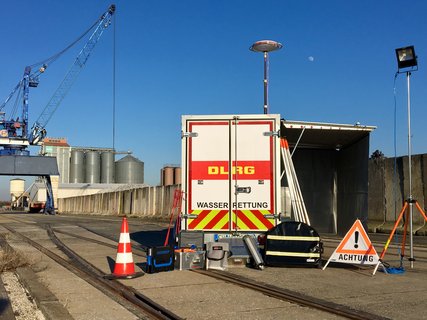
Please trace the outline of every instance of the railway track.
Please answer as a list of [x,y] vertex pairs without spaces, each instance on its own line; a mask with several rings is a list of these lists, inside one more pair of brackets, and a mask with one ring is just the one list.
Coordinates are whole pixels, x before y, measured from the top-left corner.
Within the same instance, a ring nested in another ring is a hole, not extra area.
[[[256,282],[252,279],[247,278],[227,272],[210,270],[193,270],[193,272],[206,276],[212,277],[225,282],[261,293],[273,298],[277,299],[331,314],[344,318],[353,319],[388,319],[378,315],[358,310],[342,305],[312,297],[293,291],[277,287],[264,283]],[[40,225],[46,229],[50,237],[55,243],[67,256],[71,261],[76,260],[75,264],[79,272],[86,274],[94,274],[97,279],[103,278],[104,273],[80,257],[65,245],[56,237],[55,233],[59,233],[78,238],[85,241],[112,248],[118,247],[109,243],[57,229],[52,229],[49,224]],[[154,302],[147,298],[141,297],[139,293],[130,288],[123,288],[120,282],[102,279],[108,283],[109,290],[118,292],[118,296],[126,297],[127,301],[140,300],[147,306],[150,311],[142,311],[147,315],[160,319],[180,319],[175,314],[167,315],[157,311],[158,305]],[[144,250],[133,248],[133,254],[141,256],[145,256]],[[335,239],[334,241],[328,241],[328,246],[334,249],[337,244]],[[424,256],[425,247],[419,247]],[[146,307],[134,307],[133,308],[142,310]],[[97,235],[105,237],[102,234],[97,233]],[[87,232],[91,230],[86,228]],[[106,236],[106,239],[112,240]],[[106,289],[99,289],[104,291]]]
[[[357,310],[341,305],[301,294],[294,291],[284,289],[265,284],[257,283],[250,279],[230,273],[222,271],[208,270],[192,270],[193,272],[218,279],[238,286],[253,290],[274,298],[286,301],[307,307],[319,310],[346,318],[360,320],[381,320],[388,319],[377,315]],[[84,240],[107,246],[111,246],[112,245],[100,241],[88,238],[84,238]],[[60,231],[56,231],[64,234],[76,237],[83,238],[68,232]],[[135,253],[145,257],[145,252],[138,250],[142,252]]]
[[138,317],[142,319],[183,319],[139,292],[130,287],[124,285],[118,281],[105,279],[106,274],[80,257],[80,256],[61,242],[55,235],[49,224],[45,226],[51,240],[55,243],[58,248],[65,253],[69,260],[63,258],[12,228],[6,225],[3,225],[7,230],[16,235],[41,252],[68,270],[72,272],[96,288],[105,293],[112,299],[119,303]]

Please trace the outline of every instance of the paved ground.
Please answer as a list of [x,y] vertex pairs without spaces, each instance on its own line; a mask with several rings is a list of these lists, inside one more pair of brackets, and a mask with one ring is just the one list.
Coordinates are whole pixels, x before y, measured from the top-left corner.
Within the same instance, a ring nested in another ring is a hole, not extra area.
[[[267,268],[261,271],[243,267],[228,268],[230,272],[245,276],[261,282],[269,283],[319,298],[359,309],[393,319],[427,319],[424,297],[427,289],[427,247],[416,247],[415,252],[417,260],[413,269],[407,267],[406,272],[399,275],[387,275],[381,272],[372,277],[372,268],[360,268],[343,265],[331,265],[324,271],[314,268]],[[190,271],[175,271],[147,275],[127,282],[153,299],[166,306],[179,315],[188,319],[279,319],[283,318],[296,319],[334,319],[338,318],[317,311],[313,311],[230,285]],[[25,253],[32,261],[37,280],[47,288],[74,319],[135,319],[135,316],[116,303],[112,303],[105,295],[60,267],[31,247],[10,236],[8,242],[15,248]],[[5,224],[12,225],[19,231],[41,242],[49,243],[46,232],[40,229],[34,222],[52,223],[56,229],[99,240],[106,241],[104,237],[98,236],[93,232],[117,239],[120,232],[121,218],[101,217],[83,217],[28,215],[0,215],[0,230],[1,234],[7,232],[1,225]],[[109,261],[116,257],[116,249],[98,246],[60,233],[56,234],[73,249],[78,252],[107,273],[111,272]],[[145,245],[160,245],[164,238],[165,232],[164,226],[145,221],[129,219],[130,232],[134,247]],[[327,242],[324,258],[328,257],[338,244],[339,240],[335,239]],[[396,251],[393,245],[386,254],[386,261],[397,265]],[[379,242],[376,248],[380,252],[387,235],[373,235],[372,239]],[[146,259],[134,254],[134,260],[138,270]],[[424,244],[427,239],[417,237],[414,242]],[[30,223],[30,224],[19,223],[16,219]],[[50,249],[56,250],[53,245],[49,244]]]

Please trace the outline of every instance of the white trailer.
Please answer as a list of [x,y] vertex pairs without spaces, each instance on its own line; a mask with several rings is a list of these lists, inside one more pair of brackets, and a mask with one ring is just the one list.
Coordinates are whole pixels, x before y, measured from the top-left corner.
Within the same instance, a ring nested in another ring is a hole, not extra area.
[[216,234],[220,237],[237,234],[258,233],[271,229],[279,223],[281,214],[280,177],[280,117],[277,113],[267,115],[182,115],[182,189],[184,193],[180,226],[180,231],[193,232],[202,231],[206,234]]

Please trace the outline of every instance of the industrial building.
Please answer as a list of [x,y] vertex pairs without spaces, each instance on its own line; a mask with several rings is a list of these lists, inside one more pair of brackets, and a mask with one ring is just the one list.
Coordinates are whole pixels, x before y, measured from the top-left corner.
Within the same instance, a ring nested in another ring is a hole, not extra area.
[[[51,176],[53,196],[55,205],[60,197],[61,198],[89,195],[108,190],[111,191],[144,186],[144,163],[131,155],[131,152],[117,152],[111,148],[87,147],[74,147],[69,145],[66,138],[45,138],[42,143],[40,153],[44,156],[55,157],[58,165],[59,176]],[[24,190],[25,179],[13,179],[10,183],[11,201],[17,206],[24,206],[22,200],[18,201],[20,197],[28,200],[28,207],[39,208],[46,200],[46,187],[43,179],[38,179],[26,190]],[[115,161],[116,154],[126,155],[120,159]]]
[[[66,138],[44,138],[41,150],[41,155],[56,157],[60,175],[59,179],[59,183],[69,183],[110,184],[114,183],[127,184],[144,184],[144,163],[131,155],[130,152],[117,152],[111,148],[87,147],[73,147],[69,145]],[[126,156],[115,162],[115,154],[127,154]]]

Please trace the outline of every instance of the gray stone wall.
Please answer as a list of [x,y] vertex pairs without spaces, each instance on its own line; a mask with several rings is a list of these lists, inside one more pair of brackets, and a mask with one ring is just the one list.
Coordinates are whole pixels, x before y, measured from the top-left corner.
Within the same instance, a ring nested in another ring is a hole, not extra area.
[[91,195],[62,198],[58,199],[58,212],[70,214],[87,214],[127,216],[144,217],[149,217],[159,219],[167,219],[171,212],[173,202],[174,192],[180,185],[137,188],[127,190],[98,193]]
[[[409,165],[408,156],[395,158],[377,158],[369,160],[368,222],[370,231],[375,232],[386,232],[391,230],[410,194],[409,181]],[[427,177],[427,154],[415,155],[411,156],[412,176],[412,198],[418,201],[420,207],[425,213],[426,209],[427,193],[426,187]],[[416,234],[426,235],[426,223],[424,217],[415,205],[413,207],[413,218],[414,230]]]

